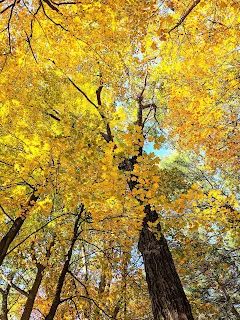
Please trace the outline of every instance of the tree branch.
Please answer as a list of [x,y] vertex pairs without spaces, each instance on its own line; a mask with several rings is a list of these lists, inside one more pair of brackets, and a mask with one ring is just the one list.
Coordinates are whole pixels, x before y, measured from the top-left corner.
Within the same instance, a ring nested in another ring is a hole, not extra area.
[[28,44],[34,59],[37,64],[38,64],[38,62],[34,53],[31,43],[31,34],[29,37],[26,31],[24,29],[25,35],[26,33],[27,40],[26,40]]
[[1,11],[0,10],[0,14],[2,14],[6,11],[13,6],[14,6],[14,3],[11,4],[6,7]]
[[0,207],[4,214],[13,222],[15,221],[8,215],[0,203]]
[[74,279],[83,286],[87,295],[89,295],[86,285],[79,280],[69,269],[68,272],[73,278]]
[[91,100],[89,98],[82,89],[77,86],[73,80],[71,80],[71,78],[67,76],[68,79],[77,90],[85,97],[87,101],[91,104],[99,111],[98,108],[98,106]]
[[21,294],[25,296],[26,297],[28,297],[28,293],[20,288],[11,281],[13,280],[10,280],[6,277],[5,276],[3,273],[4,272],[0,272],[1,275],[4,281],[8,283],[10,286]]
[[63,5],[78,4],[79,2],[70,1],[62,2],[56,3],[58,2],[52,1],[51,0],[52,3],[58,6]]
[[168,31],[169,34],[174,30],[180,26],[185,20],[187,17],[195,7],[199,4],[201,0],[194,0],[193,4],[191,6],[186,12],[180,19],[178,23],[172,28]]
[[44,228],[53,221],[61,217],[66,215],[68,213],[65,213],[61,215],[54,218],[50,221],[49,221],[42,226],[36,230],[34,231],[25,238],[14,247],[10,250],[7,252],[6,256],[10,254],[13,251],[19,246],[23,243],[29,238],[36,233]]
[[14,0],[13,4],[11,6],[11,10],[9,16],[7,25],[8,35],[9,51],[10,54],[12,50],[11,43],[11,38],[10,25],[12,17],[14,7],[15,7],[17,0]]
[[57,7],[54,6],[51,2],[52,1],[47,0],[43,0],[51,9],[61,14],[62,14]]

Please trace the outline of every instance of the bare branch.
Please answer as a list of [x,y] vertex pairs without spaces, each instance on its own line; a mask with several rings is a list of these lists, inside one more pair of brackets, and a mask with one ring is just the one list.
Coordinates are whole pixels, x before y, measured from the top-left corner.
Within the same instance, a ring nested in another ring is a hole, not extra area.
[[220,22],[213,20],[209,18],[208,21],[212,22],[211,23],[220,25],[227,28],[228,27]]
[[157,107],[155,103],[152,103],[142,106],[141,110],[142,108],[142,110],[150,108],[156,109]]
[[[24,31],[26,35],[27,39],[28,40],[26,40],[28,44],[34,59],[37,64],[38,64],[38,62],[34,53],[31,43],[31,34],[29,37],[28,34],[25,32],[27,31]],[[31,23],[31,27],[32,29],[32,25]]]
[[101,92],[103,88],[102,84],[100,87],[99,85],[99,87],[96,91],[97,98],[98,104],[100,107],[102,105],[101,100]]
[[47,113],[47,115],[48,115],[54,119],[58,121],[61,121],[61,119],[56,116],[55,115],[51,113]]
[[11,40],[10,25],[11,21],[14,7],[15,7],[17,0],[14,0],[13,5],[12,3],[10,14],[9,16],[7,25],[8,35],[9,50],[10,54],[12,50],[11,49]]
[[[142,90],[140,94],[139,94],[137,98],[138,106],[137,119],[136,124],[141,127],[142,127],[142,120],[143,122],[142,115],[143,106],[142,103],[143,99],[143,95],[147,85],[147,81],[148,71],[147,69],[146,74],[144,80],[144,85]],[[141,147],[139,148],[140,152],[141,154],[142,152]]]
[[59,304],[61,304],[69,300],[71,300],[77,296],[71,296],[60,300]]
[[[40,3],[43,10],[44,14],[47,18],[49,20],[54,24],[57,26],[61,27],[64,31],[69,32],[69,30],[65,28],[62,24],[56,22],[47,14],[43,5],[43,2],[40,0]],[[61,14],[63,13],[58,12]],[[56,9],[58,10],[57,7]]]

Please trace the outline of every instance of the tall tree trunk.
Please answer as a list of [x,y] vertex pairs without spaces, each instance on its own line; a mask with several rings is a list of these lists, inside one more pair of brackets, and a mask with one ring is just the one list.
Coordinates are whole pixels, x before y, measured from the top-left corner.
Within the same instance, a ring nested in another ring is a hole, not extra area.
[[7,253],[7,251],[10,245],[20,230],[26,218],[26,215],[36,202],[38,200],[39,196],[40,195],[36,194],[37,190],[35,189],[34,189],[26,205],[22,209],[21,216],[17,218],[14,222],[12,226],[5,236],[4,236],[0,242],[0,267]]
[[[22,316],[20,320],[29,320],[34,304],[37,294],[43,278],[43,273],[46,267],[47,267],[47,262],[44,266],[43,264],[38,262],[36,257],[35,254],[32,254],[32,259],[36,262],[37,272],[34,283],[29,293],[28,298],[26,302]],[[51,249],[54,245],[55,240],[55,236],[49,246],[47,250],[46,255],[47,260],[48,260],[51,254]],[[33,250],[34,242],[32,244],[31,250]]]
[[[174,262],[165,237],[161,234],[159,241],[155,236],[154,233],[149,230],[148,226],[148,222],[154,222],[158,219],[158,215],[155,210],[151,210],[150,205],[145,206],[145,218],[144,218],[139,240],[138,247],[143,257],[148,287],[152,305],[154,320],[158,320],[162,319],[167,320],[193,320],[190,306],[185,294],[180,280],[175,267]],[[160,223],[157,227],[159,234],[161,231]]]
[[37,265],[37,272],[35,280],[33,285],[30,291],[23,313],[21,317],[21,320],[29,320],[33,307],[36,296],[40,285],[43,277],[43,272],[45,268],[45,266],[39,263]]
[[[159,222],[156,228],[161,235],[159,241],[156,237],[149,229],[148,222],[156,222],[158,218],[157,210],[151,210],[150,205],[145,205],[145,216],[143,220],[142,227],[139,238],[138,247],[143,257],[144,264],[149,293],[152,305],[152,309],[154,320],[194,320],[190,305],[187,299],[175,267],[173,259],[166,240],[163,234],[161,234],[161,227]],[[119,165],[119,169],[123,171],[133,171],[135,165],[137,161],[137,157],[132,157],[131,159],[126,159]],[[130,190],[138,187],[138,183],[135,178],[134,180],[130,179],[128,183]],[[137,199],[141,204],[143,204],[141,200]],[[140,149],[140,154],[143,152]]]
[[74,226],[74,232],[70,247],[67,254],[66,259],[64,264],[60,275],[58,281],[54,297],[50,310],[48,314],[45,318],[45,320],[53,320],[56,313],[58,307],[62,301],[61,300],[61,294],[63,287],[65,279],[65,277],[68,271],[70,262],[72,256],[73,248],[77,240],[79,235],[79,230],[78,232],[79,227],[79,223],[83,209],[83,204],[80,209],[80,212],[77,217]]
[[[138,247],[143,257],[148,287],[152,305],[154,320],[193,320],[190,306],[185,294],[180,280],[175,267],[173,259],[166,240],[162,234],[159,240],[158,240],[148,227],[148,222],[156,222],[158,218],[158,215],[156,211],[151,209],[150,205],[145,205],[145,216],[143,221],[139,239]],[[143,120],[143,110],[150,109],[156,109],[157,107],[154,103],[143,105],[143,98],[147,83],[147,75],[146,75],[143,89],[137,98],[138,105],[137,120],[135,123],[141,131],[143,140],[145,139],[143,132],[145,123]],[[134,171],[134,166],[137,162],[137,156],[124,159],[117,168],[122,171]],[[102,134],[103,138],[108,142],[113,141],[113,136],[108,122],[107,121],[106,129],[106,133]],[[138,176],[132,175],[135,179],[129,179],[128,183],[130,190],[138,188],[138,184],[137,180]],[[101,106],[101,98],[100,96],[102,87],[100,87],[96,92],[99,106]],[[143,148],[140,144],[137,146],[138,150],[138,156],[142,156],[143,152]],[[162,230],[159,222],[158,226],[159,232]],[[142,205],[142,201],[136,197],[136,198]]]

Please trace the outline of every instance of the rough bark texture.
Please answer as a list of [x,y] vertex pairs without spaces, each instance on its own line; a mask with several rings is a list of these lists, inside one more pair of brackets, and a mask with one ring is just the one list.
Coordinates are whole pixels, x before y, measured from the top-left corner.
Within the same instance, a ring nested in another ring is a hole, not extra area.
[[[145,208],[146,215],[144,219],[138,245],[140,251],[143,257],[146,274],[146,278],[150,295],[154,320],[192,320],[194,319],[192,315],[190,306],[185,294],[180,280],[175,267],[173,259],[166,240],[162,234],[159,240],[157,240],[154,234],[148,229],[148,222],[155,222],[158,217],[157,211],[151,209],[148,204]],[[158,232],[161,232],[161,228],[159,223],[158,228]]]
[[[143,220],[142,227],[140,234],[138,245],[139,250],[142,254],[143,258],[150,298],[151,300],[154,320],[194,320],[190,305],[187,299],[175,267],[173,259],[166,240],[161,233],[161,229],[160,222],[157,226],[157,231],[162,235],[158,241],[153,232],[149,231],[148,222],[156,222],[158,215],[156,211],[151,209],[150,205],[145,205],[145,216]],[[126,159],[119,165],[119,169],[123,171],[132,171],[137,160],[136,156],[129,159]],[[131,191],[139,186],[136,180],[132,181],[131,179],[127,182]],[[140,154],[143,150],[139,150]]]
[[22,212],[20,217],[17,218],[14,222],[12,226],[5,236],[4,236],[0,242],[0,267],[7,253],[7,251],[10,245],[20,230],[26,218],[26,215],[30,209],[30,208],[34,206],[39,197],[40,196],[35,194],[37,190],[34,190],[29,199],[27,205],[22,208]]
[[43,272],[45,268],[45,266],[41,264],[37,264],[37,274],[33,285],[31,289],[22,315],[21,320],[29,320],[33,307],[36,296],[40,285],[43,277]]

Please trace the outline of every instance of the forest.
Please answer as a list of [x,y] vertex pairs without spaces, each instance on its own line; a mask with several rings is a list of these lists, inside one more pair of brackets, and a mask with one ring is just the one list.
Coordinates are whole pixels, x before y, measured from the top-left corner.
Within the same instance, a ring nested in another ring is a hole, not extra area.
[[209,320],[240,320],[240,315],[240,142],[240,103],[239,99],[240,77],[240,0],[0,0],[0,306],[0,320],[7,320]]

